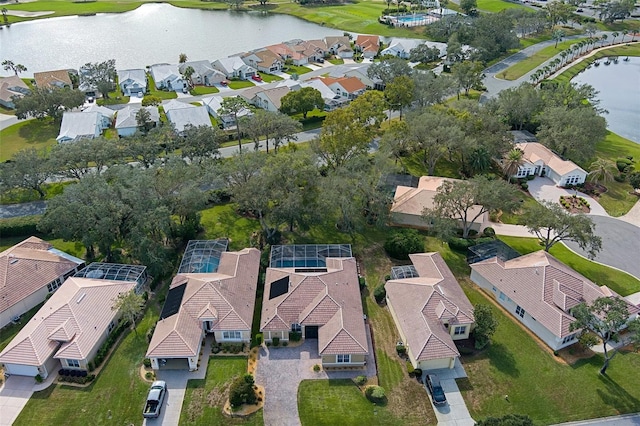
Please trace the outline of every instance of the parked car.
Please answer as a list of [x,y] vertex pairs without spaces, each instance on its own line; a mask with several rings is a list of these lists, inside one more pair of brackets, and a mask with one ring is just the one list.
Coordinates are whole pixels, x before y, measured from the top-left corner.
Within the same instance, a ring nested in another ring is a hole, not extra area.
[[579,13],[585,12],[584,11],[584,10],[580,8],[575,11]]
[[447,403],[446,397],[440,382],[439,378],[435,375],[427,375],[425,380],[425,384],[431,396],[434,405],[439,406],[446,405]]
[[148,418],[157,418],[160,414],[162,407],[163,402],[166,396],[167,391],[166,382],[164,381],[154,381],[149,391],[143,412],[143,417]]
[[260,75],[256,74],[257,75],[253,75],[252,78],[253,80],[258,82],[262,82],[262,77],[261,79]]
[[224,80],[220,82],[220,85],[224,86],[228,86],[229,82],[230,81]]
[[323,63],[325,62],[323,58],[318,58],[317,61],[319,63]]

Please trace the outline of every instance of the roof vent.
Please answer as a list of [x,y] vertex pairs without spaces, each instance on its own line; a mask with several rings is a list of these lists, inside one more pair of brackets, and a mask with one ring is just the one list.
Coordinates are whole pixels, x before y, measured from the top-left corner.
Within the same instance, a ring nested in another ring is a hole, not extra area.
[[76,303],[78,304],[86,297],[86,293],[84,293],[77,299]]
[[12,258],[10,261],[10,265],[11,263],[12,265],[18,262],[20,260],[16,258]]

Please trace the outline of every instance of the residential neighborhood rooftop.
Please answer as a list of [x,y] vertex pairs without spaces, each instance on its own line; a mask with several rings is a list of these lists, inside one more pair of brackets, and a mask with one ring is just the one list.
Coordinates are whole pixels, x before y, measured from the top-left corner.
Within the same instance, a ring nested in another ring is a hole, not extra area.
[[516,147],[524,153],[523,158],[530,163],[534,163],[540,160],[560,175],[564,175],[575,170],[585,171],[572,161],[562,159],[561,157],[540,143],[536,142],[524,142],[516,144]]

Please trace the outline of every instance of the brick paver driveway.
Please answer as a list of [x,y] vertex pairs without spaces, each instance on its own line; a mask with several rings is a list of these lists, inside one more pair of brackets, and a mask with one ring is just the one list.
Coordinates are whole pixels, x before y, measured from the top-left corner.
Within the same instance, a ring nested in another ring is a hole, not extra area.
[[[341,371],[313,372],[313,365],[322,363],[317,348],[317,340],[309,339],[300,346],[296,347],[261,348],[256,377],[256,382],[265,387],[265,403],[263,411],[264,422],[265,426],[300,426],[297,402],[297,392],[300,381],[307,379],[330,379],[353,378],[359,375],[376,376],[375,360],[373,355],[368,355],[366,370],[358,369]],[[370,353],[373,353],[370,336],[370,330],[367,325]]]

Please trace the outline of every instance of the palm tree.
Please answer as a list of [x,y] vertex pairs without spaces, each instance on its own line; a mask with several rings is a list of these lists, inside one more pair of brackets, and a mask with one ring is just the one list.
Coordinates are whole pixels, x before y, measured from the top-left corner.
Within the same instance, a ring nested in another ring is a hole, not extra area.
[[179,56],[179,63],[182,63],[180,64],[187,62],[188,58],[186,54],[184,53],[180,53]]
[[2,12],[4,23],[4,24],[8,24],[8,20],[7,16],[8,10],[6,8],[2,8]]
[[625,36],[629,34],[629,30],[626,29],[622,31],[622,39],[621,43],[624,43],[624,40]]
[[184,78],[187,80],[190,87],[193,87],[193,83],[191,79],[192,76],[195,72],[194,68],[190,66],[187,66],[183,73]]
[[507,178],[509,183],[511,183],[511,178],[518,173],[519,168],[524,164],[523,153],[520,149],[514,148],[509,151],[503,159],[502,164],[502,168]]
[[562,50],[564,51],[560,52],[561,60],[563,65],[568,55],[568,52],[566,50]]
[[555,42],[555,44],[554,48],[557,48],[558,42],[562,40],[565,36],[566,35],[564,31],[560,29],[555,29],[552,34],[552,38]]
[[20,73],[23,72],[27,71],[27,69],[24,65],[15,63],[11,60],[4,60],[1,64],[6,72],[10,70],[14,72],[16,76]]
[[617,32],[613,32],[612,35],[613,39],[612,40],[611,45],[615,44],[615,39],[616,39],[618,35],[621,35]]
[[597,185],[601,179],[605,184],[611,181],[616,170],[616,166],[612,161],[601,158],[599,158],[590,165],[589,171],[590,180]]
[[608,35],[607,34],[603,34],[601,37],[601,47],[603,46],[605,41],[608,39]]

